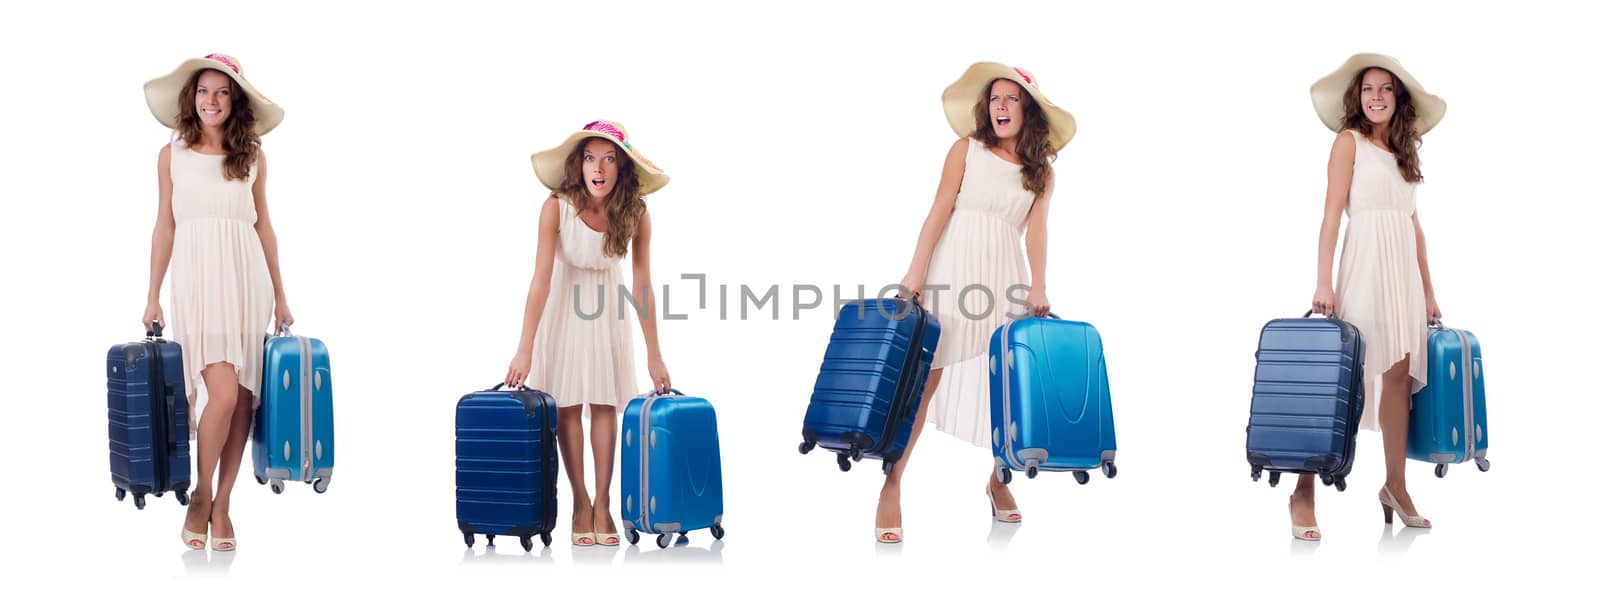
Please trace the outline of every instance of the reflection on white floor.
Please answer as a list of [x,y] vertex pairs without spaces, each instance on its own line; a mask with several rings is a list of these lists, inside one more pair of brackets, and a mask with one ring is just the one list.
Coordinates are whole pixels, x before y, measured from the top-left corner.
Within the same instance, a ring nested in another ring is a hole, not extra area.
[[[708,535],[701,536],[692,533],[688,540],[681,536],[667,548],[659,548],[653,543],[647,543],[642,537],[639,545],[630,545],[624,551],[623,560],[624,564],[656,564],[721,566],[724,541],[714,540]],[[705,541],[711,542],[708,546]]]
[[238,552],[234,551],[225,552],[215,551],[209,549],[198,550],[185,550],[181,555],[182,561],[186,576],[193,578],[213,577],[217,578],[226,577]]
[[502,549],[495,546],[484,547],[481,543],[477,548],[464,548],[460,564],[462,567],[477,566],[536,565],[545,566],[553,566],[555,562],[550,548],[546,547],[529,552],[523,550],[521,546],[513,540],[510,547]]

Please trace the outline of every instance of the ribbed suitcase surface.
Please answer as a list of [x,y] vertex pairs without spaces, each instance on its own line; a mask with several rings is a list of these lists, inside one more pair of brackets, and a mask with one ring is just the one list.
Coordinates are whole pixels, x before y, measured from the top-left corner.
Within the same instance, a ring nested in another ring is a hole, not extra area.
[[543,392],[528,389],[502,391],[497,387],[463,396],[456,407],[456,482],[458,526],[469,548],[475,543],[474,534],[486,534],[491,546],[496,535],[511,535],[519,537],[524,548],[531,551],[533,536],[538,535],[548,547],[556,513],[556,478],[558,470],[556,439],[556,406],[554,398]]
[[903,453],[920,404],[920,399],[939,336],[939,323],[919,305],[903,299],[874,299],[851,302],[840,309],[803,423],[801,451],[802,455],[818,445],[837,454],[838,465],[846,471],[863,457],[881,459],[886,474]]
[[1363,343],[1358,329],[1345,321],[1329,318],[1312,318],[1306,317],[1274,320],[1265,325],[1260,336],[1246,448],[1253,479],[1259,479],[1262,470],[1270,472],[1269,484],[1276,486],[1281,472],[1317,473],[1324,483],[1343,490],[1354,454],[1355,438],[1363,406]]

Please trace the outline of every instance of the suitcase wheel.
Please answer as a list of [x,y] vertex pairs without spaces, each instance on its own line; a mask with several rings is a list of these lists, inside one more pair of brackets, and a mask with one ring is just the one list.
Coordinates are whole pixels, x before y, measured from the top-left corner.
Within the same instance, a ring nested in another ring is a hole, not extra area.
[[848,454],[841,453],[837,455],[837,461],[839,468],[843,471],[848,472],[851,468],[851,460]]
[[268,482],[267,478],[262,476],[258,475],[254,479],[259,483],[257,484],[266,485]]
[[275,494],[280,494],[283,492],[284,488],[283,482],[279,479],[272,479],[270,482],[270,487],[271,491]]
[[1490,461],[1486,459],[1478,459],[1476,463],[1477,468],[1482,472],[1488,472],[1490,468]]
[[665,548],[669,546],[671,542],[670,539],[671,533],[664,533],[659,535],[656,539],[656,543],[659,548]]
[[463,533],[464,540],[467,547],[470,548],[475,545],[475,536],[470,533]]
[[639,542],[640,534],[636,529],[628,528],[624,534],[630,545],[635,545]]
[[134,501],[136,508],[142,510],[145,506],[145,497],[142,495],[137,495],[137,493],[134,497]]
[[120,487],[115,489],[115,498],[119,501],[123,501],[126,496],[126,490]]
[[884,461],[882,465],[882,469],[885,475],[891,475],[894,467],[895,463]]
[[[1084,471],[1074,471],[1073,475],[1076,481],[1081,485],[1087,484],[1090,478],[1088,472]],[[1036,468],[1030,468],[1029,473],[1030,478],[1037,474]]]
[[1338,491],[1345,491],[1346,486],[1346,482],[1344,478],[1338,478],[1333,481],[1333,484]]
[[1105,477],[1109,479],[1117,477],[1117,468],[1114,462],[1108,461],[1102,465],[1102,470]]
[[725,531],[720,524],[715,524],[709,529],[715,540],[720,540],[725,536]]
[[1261,465],[1252,465],[1250,474],[1252,481],[1259,481],[1263,469]]
[[[1025,475],[1030,479],[1036,478],[1038,474],[1038,467],[1035,465],[1028,465],[1025,470]],[[1079,481],[1080,484],[1087,482],[1087,473],[1079,472],[1075,472],[1075,476],[1082,474],[1082,476]]]
[[858,462],[863,458],[863,454],[860,447],[852,447],[849,453],[850,459],[856,462]]
[[541,541],[545,547],[549,547],[552,542],[552,538],[550,532],[545,532],[540,534]]
[[1434,472],[1435,476],[1439,478],[1444,478],[1448,471],[1448,465],[1440,463],[1436,465]]
[[1275,487],[1279,484],[1281,476],[1281,472],[1274,471],[1269,474],[1269,487]]
[[520,542],[525,551],[530,553],[533,548],[532,536],[524,536],[520,538]]
[[999,478],[1002,484],[1009,484],[1012,478],[1012,473],[1009,468],[1001,467],[998,472]]
[[496,535],[490,534],[486,536],[487,543],[487,547],[494,547],[494,542]]
[[809,441],[803,441],[799,447],[799,451],[801,455],[807,454],[813,450],[816,445],[816,443]]
[[189,498],[186,492],[179,491],[175,495],[176,499],[180,505],[187,506],[189,503]]
[[325,493],[328,488],[328,480],[322,477],[318,477],[313,481],[312,487],[315,492],[319,494]]

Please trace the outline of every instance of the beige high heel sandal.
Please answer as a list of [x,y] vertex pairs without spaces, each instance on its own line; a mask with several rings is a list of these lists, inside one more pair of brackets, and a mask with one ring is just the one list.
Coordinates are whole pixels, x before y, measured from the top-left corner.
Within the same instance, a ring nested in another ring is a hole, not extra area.
[[[1293,503],[1292,498],[1288,505],[1291,518],[1291,532],[1295,539],[1306,541],[1316,542],[1320,542],[1321,532],[1317,526],[1301,526],[1293,525]],[[1317,534],[1316,536],[1310,536],[1313,532]]]
[[1431,528],[1431,522],[1427,519],[1420,515],[1408,515],[1404,513],[1397,500],[1388,489],[1387,485],[1384,485],[1379,499],[1382,506],[1386,524],[1392,524],[1394,514],[1398,514],[1406,527],[1415,528]]
[[988,496],[991,506],[991,513],[994,521],[1008,523],[1020,523],[1022,519],[1020,511],[1015,509],[1007,510],[998,510],[992,490],[992,486],[986,486],[986,495]]

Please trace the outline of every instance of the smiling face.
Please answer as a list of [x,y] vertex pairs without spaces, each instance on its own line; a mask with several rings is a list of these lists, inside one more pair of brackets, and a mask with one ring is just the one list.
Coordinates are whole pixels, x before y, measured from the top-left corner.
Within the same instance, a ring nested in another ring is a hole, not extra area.
[[580,171],[584,179],[584,186],[592,198],[603,199],[608,196],[617,182],[620,165],[619,148],[612,142],[597,138],[592,138],[584,142],[580,149],[582,153]]
[[1024,123],[1023,92],[1021,86],[1010,80],[1000,79],[991,83],[988,100],[988,114],[991,127],[1000,139],[1014,138],[1021,132]]
[[202,125],[209,128],[220,128],[227,120],[233,109],[235,89],[230,78],[226,75],[214,70],[204,70],[197,78],[193,97],[196,113]]
[[1393,118],[1398,106],[1396,86],[1392,75],[1383,69],[1371,68],[1362,74],[1359,84],[1359,103],[1362,113],[1366,119],[1375,124],[1382,125],[1387,123]]

